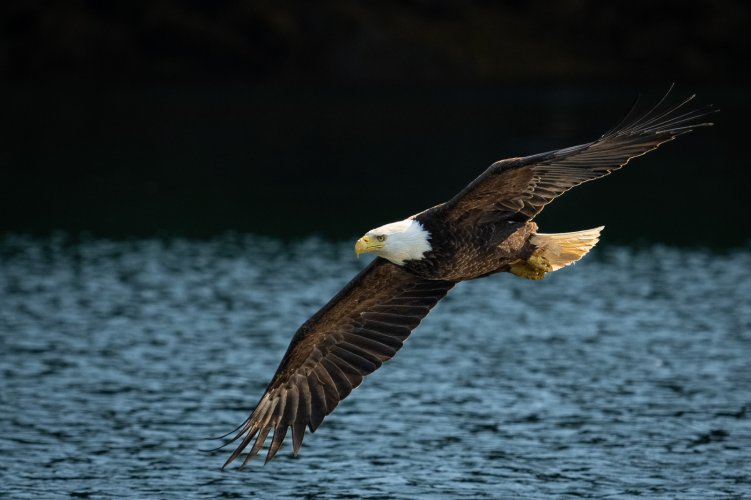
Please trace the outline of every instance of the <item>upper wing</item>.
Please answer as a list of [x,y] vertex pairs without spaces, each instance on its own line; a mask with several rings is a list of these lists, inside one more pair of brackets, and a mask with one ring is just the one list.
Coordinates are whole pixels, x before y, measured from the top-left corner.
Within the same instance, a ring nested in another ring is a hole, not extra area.
[[245,464],[260,451],[270,431],[275,430],[266,458],[267,463],[276,454],[289,428],[292,427],[293,453],[297,455],[307,425],[313,432],[325,417],[369,374],[395,355],[407,337],[440,299],[454,286],[453,282],[427,280],[420,278],[381,258],[378,258],[361,272],[325,306],[305,323],[297,331],[270,384],[258,404],[230,443],[242,438],[241,442],[224,466],[236,459],[257,434],[255,442],[244,460]]
[[683,112],[683,106],[692,100],[692,96],[675,106],[662,108],[669,92],[649,111],[636,119],[632,119],[636,105],[631,111],[616,127],[593,142],[527,157],[503,160],[496,162],[458,194],[440,208],[449,220],[479,223],[511,219],[519,221],[530,220],[555,198],[579,184],[602,177],[623,166],[631,159],[655,149],[660,145],[690,131],[694,128],[713,125],[699,120],[715,110],[709,107]]

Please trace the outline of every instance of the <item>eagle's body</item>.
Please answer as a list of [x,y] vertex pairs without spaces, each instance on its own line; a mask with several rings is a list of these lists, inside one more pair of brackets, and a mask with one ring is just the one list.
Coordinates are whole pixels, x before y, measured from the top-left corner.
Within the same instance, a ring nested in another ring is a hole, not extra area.
[[535,247],[529,242],[530,236],[536,232],[537,226],[533,221],[524,222],[506,221],[484,223],[474,226],[459,224],[447,220],[442,205],[417,215],[414,219],[430,234],[431,250],[425,253],[422,259],[405,261],[403,268],[423,278],[434,280],[461,281],[475,279],[499,272],[508,271],[512,262],[530,257]]
[[298,453],[307,426],[312,432],[364,378],[396,354],[409,334],[456,283],[506,271],[528,279],[542,279],[545,274],[577,261],[597,243],[601,228],[562,234],[541,234],[532,219],[551,201],[576,185],[607,175],[632,159],[698,127],[710,125],[699,121],[709,110],[681,111],[689,99],[671,108],[661,109],[665,98],[644,115],[630,122],[631,112],[618,126],[593,142],[536,155],[496,162],[452,199],[409,218],[373,229],[356,242],[356,253],[373,253],[379,256],[297,330],[266,392],[231,442],[241,438],[240,444],[224,465],[234,460],[256,438],[244,462],[258,454],[272,429],[274,433],[266,460],[273,458],[291,427],[294,453]]

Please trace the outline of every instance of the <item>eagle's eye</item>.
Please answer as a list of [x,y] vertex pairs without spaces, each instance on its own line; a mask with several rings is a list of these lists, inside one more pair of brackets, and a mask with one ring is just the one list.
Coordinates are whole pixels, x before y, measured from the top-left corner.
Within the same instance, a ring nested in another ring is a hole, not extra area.
[[381,242],[385,241],[386,237],[385,235],[377,235],[376,238],[377,241]]

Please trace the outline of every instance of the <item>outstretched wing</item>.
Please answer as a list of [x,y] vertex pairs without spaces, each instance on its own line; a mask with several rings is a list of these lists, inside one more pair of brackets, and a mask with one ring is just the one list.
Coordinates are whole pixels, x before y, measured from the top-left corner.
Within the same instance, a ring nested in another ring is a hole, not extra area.
[[266,458],[267,463],[279,450],[289,428],[292,429],[293,453],[297,455],[303,439],[306,425],[313,433],[327,415],[362,382],[363,378],[394,356],[410,333],[428,313],[433,306],[454,286],[453,282],[427,280],[420,278],[381,258],[377,258],[359,274],[326,305],[305,323],[297,331],[270,384],[258,404],[233,439],[226,444],[242,439],[240,443],[224,465],[225,467],[239,456],[255,437],[255,442],[244,460],[244,464],[259,453],[271,429],[274,433]]
[[616,127],[593,142],[527,157],[507,159],[496,162],[452,199],[439,208],[449,220],[471,223],[480,223],[506,220],[529,221],[554,199],[575,186],[604,176],[624,166],[630,159],[644,154],[698,127],[709,126],[713,124],[701,121],[705,116],[715,111],[711,106],[684,112],[684,106],[692,100],[694,95],[674,106],[664,106],[670,90],[650,111],[632,120],[636,106]]

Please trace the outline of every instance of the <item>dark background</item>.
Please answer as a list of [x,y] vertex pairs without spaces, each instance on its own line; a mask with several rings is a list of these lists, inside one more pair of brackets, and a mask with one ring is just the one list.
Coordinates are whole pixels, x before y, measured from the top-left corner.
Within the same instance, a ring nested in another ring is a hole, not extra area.
[[232,230],[290,237],[318,234],[344,239],[446,200],[494,160],[567,146],[593,139],[620,118],[638,93],[653,101],[676,81],[675,99],[698,92],[697,105],[711,103],[722,109],[713,128],[700,130],[639,160],[612,177],[575,189],[541,214],[540,221],[546,231],[573,230],[607,224],[607,241],[723,246],[745,244],[750,233],[745,147],[750,75],[749,8],[744,1],[671,2],[521,1],[294,2],[261,1],[38,2],[4,1],[0,6],[0,128],[0,232],[46,234],[57,230],[108,237],[169,236],[207,237]]

